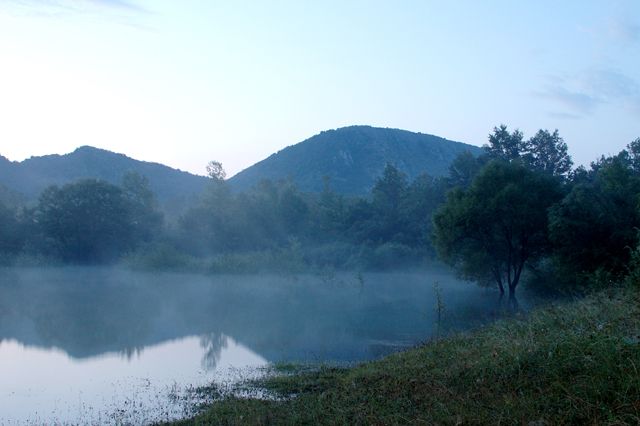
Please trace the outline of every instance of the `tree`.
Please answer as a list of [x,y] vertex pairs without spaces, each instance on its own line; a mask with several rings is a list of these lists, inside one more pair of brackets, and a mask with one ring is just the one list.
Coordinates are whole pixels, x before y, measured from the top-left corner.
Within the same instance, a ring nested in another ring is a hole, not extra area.
[[134,171],[130,171],[123,176],[121,186],[125,194],[131,201],[151,209],[156,208],[157,204],[155,197],[149,186],[149,182],[146,176],[141,175]]
[[65,261],[87,263],[113,260],[125,251],[135,246],[136,225],[132,220],[130,205],[120,188],[105,182],[93,179],[86,179],[61,187],[53,186],[44,190],[40,197],[34,213],[34,219],[40,231],[43,244],[46,250],[55,252]]
[[330,185],[330,180],[329,176],[323,176],[323,189],[319,196],[318,200],[315,207],[311,212],[316,214],[314,219],[317,237],[329,240],[334,240],[343,235],[346,210],[344,197],[334,192]]
[[550,210],[550,236],[554,244],[557,261],[563,272],[572,277],[586,275],[598,270],[608,273],[617,274],[625,273],[630,254],[630,247],[635,247],[637,243],[637,230],[640,225],[640,212],[637,207],[640,200],[640,173],[636,171],[634,159],[628,151],[624,150],[616,156],[601,159],[591,164],[591,170],[581,172],[581,176],[575,178],[575,184],[563,200]]
[[226,172],[223,167],[221,162],[216,161],[212,160],[207,164],[206,169],[208,177],[214,180],[219,181],[224,181],[226,177]]
[[238,243],[233,231],[237,222],[238,216],[234,210],[235,198],[224,180],[213,178],[211,183],[206,186],[197,204],[186,211],[180,219],[179,223],[184,239],[184,248],[202,254],[211,251],[217,251],[230,248]]
[[449,181],[444,178],[434,178],[428,175],[424,174],[417,177],[408,187],[402,203],[400,211],[403,218],[402,222],[404,225],[401,235],[402,237],[401,242],[411,247],[420,249],[423,253],[431,248],[429,239],[432,232],[433,223],[430,219],[439,206],[445,201],[445,196],[446,192],[449,188]]
[[572,168],[573,162],[569,155],[567,145],[559,135],[557,128],[552,134],[547,130],[540,130],[530,139],[526,143],[526,152],[525,157],[528,163],[532,168],[554,176],[567,177]]
[[17,254],[22,248],[24,237],[17,215],[15,208],[6,207],[0,199],[0,255],[4,254],[13,255]]
[[540,171],[555,176],[564,178],[568,177],[573,163],[566,144],[559,134],[557,129],[551,134],[548,130],[539,130],[533,137],[526,141],[523,138],[523,133],[517,130],[510,133],[505,124],[494,128],[493,133],[489,135],[489,144],[484,146],[485,154],[489,159],[496,159],[523,164],[533,170]]
[[398,208],[400,201],[406,190],[408,185],[406,175],[391,164],[386,164],[385,168],[381,177],[376,182],[372,190],[372,193],[374,205],[378,206],[381,210],[385,211],[389,210],[394,211]]
[[371,192],[372,196],[371,208],[373,213],[372,218],[374,222],[370,228],[370,239],[379,243],[382,243],[394,240],[398,236],[402,239],[401,235],[406,228],[402,209],[408,186],[406,175],[391,164],[387,164],[382,175],[376,182]]
[[558,180],[544,174],[531,171],[522,165],[493,160],[477,175],[468,189],[457,188],[450,192],[445,203],[434,216],[434,241],[437,252],[442,259],[458,269],[465,278],[483,281],[495,281],[502,294],[508,288],[511,299],[515,300],[515,292],[525,265],[541,258],[549,248],[547,233],[547,209],[561,199],[562,193]]
[[309,207],[303,196],[292,182],[288,182],[280,188],[277,213],[281,228],[288,236],[304,234],[308,224]]
[[640,138],[636,138],[636,139],[628,144],[626,150],[629,160],[631,169],[637,174],[640,174]]
[[158,235],[162,226],[163,216],[159,210],[155,196],[150,188],[148,179],[144,176],[132,171],[124,175],[121,186],[123,190],[123,194],[129,204],[132,223],[136,232],[135,239],[145,241],[150,240]]
[[461,153],[454,159],[449,168],[449,175],[447,180],[450,187],[458,187],[467,188],[471,183],[473,179],[481,169],[484,163],[483,159],[475,156],[470,151],[465,151]]
[[520,130],[516,130],[510,133],[506,125],[502,124],[498,127],[494,127],[493,133],[489,135],[489,144],[484,146],[485,154],[491,159],[500,159],[507,161],[521,160],[523,154],[526,150],[526,144],[523,139],[523,134]]

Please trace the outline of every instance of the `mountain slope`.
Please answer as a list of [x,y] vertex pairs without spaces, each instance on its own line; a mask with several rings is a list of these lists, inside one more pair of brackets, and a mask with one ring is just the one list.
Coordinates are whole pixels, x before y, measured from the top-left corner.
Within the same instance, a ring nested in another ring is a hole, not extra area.
[[325,131],[302,142],[284,149],[233,176],[229,181],[233,188],[240,191],[247,190],[263,179],[279,180],[290,179],[297,184],[302,191],[322,191],[325,176],[329,177],[331,188],[337,192],[352,195],[364,195],[371,189],[387,163],[391,163],[404,172],[411,180],[423,172],[433,176],[445,175],[451,162],[460,152],[469,151],[476,155],[480,153],[480,148],[430,135],[394,129],[365,126],[352,126],[333,130]]
[[162,205],[166,207],[174,203],[180,203],[200,193],[207,182],[207,178],[178,170],[156,163],[140,161],[109,151],[87,146],[83,146],[68,154],[60,155],[55,154],[38,157],[32,157],[21,162],[12,162],[0,156],[0,184],[23,194],[29,199],[34,200],[43,189],[50,185],[61,185],[81,178],[98,178],[114,184],[120,184],[123,176],[128,172],[133,171],[147,177],[151,188]]
[[[353,126],[323,132],[300,143],[286,148],[233,176],[229,181],[232,188],[241,191],[249,189],[263,179],[292,179],[301,190],[315,192],[322,190],[325,176],[329,177],[331,186],[336,192],[352,195],[366,195],[387,164],[392,163],[412,179],[425,172],[433,176],[446,175],[450,163],[460,153],[466,150],[478,155],[480,148],[430,135],[395,129],[377,128],[366,126]],[[60,185],[84,178],[97,178],[119,185],[126,172],[134,171],[148,178],[151,187],[163,207],[169,212],[176,213],[202,191],[208,179],[156,163],[139,161],[117,153],[87,146],[83,146],[68,154],[33,157],[21,162],[13,162],[0,155],[0,186],[6,191],[23,194],[27,200],[35,200],[42,190],[52,184]]]

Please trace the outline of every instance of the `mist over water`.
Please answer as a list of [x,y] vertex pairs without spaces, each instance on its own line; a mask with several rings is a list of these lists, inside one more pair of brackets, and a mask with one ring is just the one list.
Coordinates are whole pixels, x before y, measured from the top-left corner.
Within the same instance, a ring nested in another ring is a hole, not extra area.
[[[234,381],[260,372],[257,368],[278,361],[349,363],[373,359],[418,344],[448,330],[470,328],[496,316],[497,293],[457,279],[445,268],[403,273],[335,273],[331,271],[315,275],[227,275],[209,276],[171,273],[153,274],[108,268],[73,267],[67,268],[13,268],[0,270],[0,394],[0,423],[47,422],[115,423],[122,421],[141,423],[189,415],[188,389],[215,381]],[[437,293],[444,308],[438,321]]]

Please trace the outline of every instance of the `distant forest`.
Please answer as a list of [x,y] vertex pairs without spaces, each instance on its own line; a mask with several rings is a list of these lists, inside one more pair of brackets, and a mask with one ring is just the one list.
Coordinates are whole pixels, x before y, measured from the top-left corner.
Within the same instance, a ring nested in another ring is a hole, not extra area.
[[559,132],[539,131],[529,139],[503,125],[494,129],[480,157],[464,151],[453,161],[446,176],[434,177],[423,174],[410,181],[398,168],[389,163],[367,196],[345,196],[333,191],[330,177],[325,180],[323,190],[316,193],[301,192],[293,181],[264,181],[243,192],[231,191],[219,162],[210,163],[210,179],[199,198],[186,208],[178,219],[166,220],[145,176],[129,172],[118,186],[93,178],[45,188],[34,205],[27,205],[6,188],[0,188],[0,262],[7,265],[92,264],[123,262],[134,268],[226,272],[254,272],[268,269],[292,272],[331,269],[379,269],[417,266],[438,258],[453,266],[462,276],[513,293],[524,278],[539,286],[572,289],[587,285],[603,285],[626,274],[638,259],[638,230],[640,226],[640,138],[616,155],[597,159],[587,168],[574,166]]

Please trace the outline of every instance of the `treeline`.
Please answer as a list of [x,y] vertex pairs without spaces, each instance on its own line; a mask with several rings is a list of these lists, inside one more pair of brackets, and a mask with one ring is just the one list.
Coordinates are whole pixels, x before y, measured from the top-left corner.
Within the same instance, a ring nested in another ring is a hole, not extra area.
[[434,215],[434,244],[440,257],[456,268],[467,278],[494,285],[513,296],[524,275],[537,284],[555,290],[573,290],[578,287],[608,285],[630,273],[640,258],[637,248],[640,220],[640,139],[636,139],[617,155],[599,158],[587,168],[581,166],[574,170],[566,145],[557,132],[540,131],[527,141],[519,131],[509,132],[506,126],[500,126],[491,134],[483,155],[476,159],[467,158],[458,174],[466,178],[447,194],[447,200]]
[[330,265],[336,267],[384,267],[415,262],[429,255],[430,214],[444,199],[445,189],[442,182],[424,175],[410,184],[404,174],[389,164],[367,198],[347,198],[332,192],[329,180],[320,194],[302,194],[291,181],[276,182],[264,181],[250,191],[239,194],[231,193],[225,182],[213,180],[199,204],[187,212],[179,221],[176,244],[180,250],[198,256],[214,253],[233,253],[255,251],[281,252],[285,256],[299,257],[304,264],[316,266]]
[[[147,179],[135,173],[128,173],[123,179],[121,185],[117,186],[103,181],[92,179],[81,180],[61,187],[51,186],[44,190],[35,206],[26,206],[7,197],[0,198],[0,259],[5,263],[25,261],[30,262],[99,263],[116,261],[125,253],[133,250],[141,244],[156,239],[162,232],[163,217],[157,208],[154,195],[149,188]],[[8,190],[2,194],[11,194]]]
[[4,264],[27,262],[98,263],[125,261],[133,266],[147,268],[197,269],[211,272],[317,268],[388,268],[415,265],[437,256],[457,268],[463,276],[513,292],[524,277],[567,287],[616,279],[628,272],[638,241],[637,231],[640,224],[640,138],[617,155],[600,158],[589,166],[572,169],[572,160],[559,133],[541,130],[527,140],[522,133],[501,126],[494,129],[480,157],[464,152],[452,163],[448,177],[434,178],[424,174],[411,182],[395,167],[388,164],[367,197],[345,197],[334,192],[327,178],[320,193],[302,193],[292,181],[264,181],[247,192],[233,193],[226,183],[220,163],[209,164],[210,182],[197,202],[175,221],[165,221],[145,178],[130,172],[118,186],[92,179],[46,189],[35,205],[25,206],[10,191],[0,190],[0,258]]
[[46,188],[34,206],[27,207],[1,196],[0,219],[2,229],[0,252],[3,263],[28,262],[96,264],[124,260],[139,267],[201,269],[212,271],[247,271],[269,268],[381,268],[419,263],[434,254],[429,241],[431,230],[430,214],[442,203],[447,187],[445,180],[422,176],[411,182],[394,166],[388,165],[368,196],[361,198],[344,197],[333,191],[329,180],[325,180],[324,189],[320,194],[303,193],[290,181],[265,181],[243,193],[233,193],[224,179],[223,169],[210,170],[210,182],[198,201],[173,223],[165,222],[145,177],[130,172],[118,186],[92,179]]

